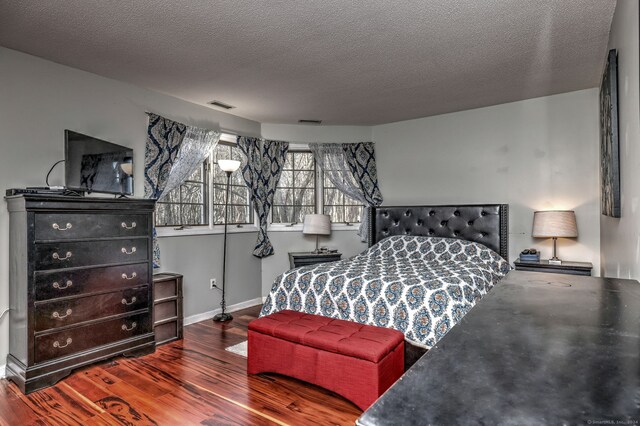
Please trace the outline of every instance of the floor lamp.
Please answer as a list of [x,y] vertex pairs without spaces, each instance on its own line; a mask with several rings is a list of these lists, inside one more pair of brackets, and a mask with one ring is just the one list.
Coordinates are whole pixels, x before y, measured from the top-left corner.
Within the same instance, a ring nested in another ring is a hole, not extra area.
[[232,173],[238,169],[240,165],[240,161],[234,160],[218,160],[218,165],[220,169],[226,173],[227,179],[225,195],[224,226],[223,255],[222,284],[222,289],[221,312],[213,317],[213,320],[221,322],[232,320],[233,316],[230,314],[225,312],[226,305],[225,294],[226,268],[227,236],[228,209],[229,199],[230,181]]

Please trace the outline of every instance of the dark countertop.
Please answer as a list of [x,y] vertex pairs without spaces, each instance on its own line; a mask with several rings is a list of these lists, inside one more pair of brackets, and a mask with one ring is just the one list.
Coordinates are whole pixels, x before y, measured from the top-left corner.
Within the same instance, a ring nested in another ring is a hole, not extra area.
[[607,279],[535,272],[512,271],[461,320],[437,345],[420,359],[407,373],[358,419],[358,425],[497,424],[512,425],[567,424],[613,424],[617,421],[636,421],[623,424],[637,425],[640,420],[640,283],[633,280]]

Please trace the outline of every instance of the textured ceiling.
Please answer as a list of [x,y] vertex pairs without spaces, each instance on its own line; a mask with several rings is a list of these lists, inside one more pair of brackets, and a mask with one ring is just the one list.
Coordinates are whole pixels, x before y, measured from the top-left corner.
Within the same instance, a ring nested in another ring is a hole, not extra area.
[[230,113],[262,122],[295,123],[299,119],[320,119],[325,124],[349,124],[372,125],[457,111],[598,86],[616,0],[357,0],[214,0],[138,0],[134,1],[92,0],[23,1],[0,0],[0,45],[91,72],[159,91],[199,104],[215,99],[238,107]]

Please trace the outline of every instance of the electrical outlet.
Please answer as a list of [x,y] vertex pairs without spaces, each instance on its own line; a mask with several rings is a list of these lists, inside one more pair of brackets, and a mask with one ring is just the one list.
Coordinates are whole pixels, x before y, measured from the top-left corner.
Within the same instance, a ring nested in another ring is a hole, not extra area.
[[210,280],[210,289],[214,289],[217,288],[216,279],[217,278],[213,278],[211,279]]

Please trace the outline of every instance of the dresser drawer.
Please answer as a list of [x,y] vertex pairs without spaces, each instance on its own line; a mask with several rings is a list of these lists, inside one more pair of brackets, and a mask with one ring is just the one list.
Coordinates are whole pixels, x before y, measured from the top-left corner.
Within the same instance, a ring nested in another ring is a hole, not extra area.
[[136,239],[126,239],[80,242],[70,242],[40,243],[35,244],[36,270],[62,269],[67,268],[116,263],[143,261],[148,260],[148,238],[138,238]]
[[141,287],[103,294],[59,301],[44,302],[36,305],[35,310],[35,332],[76,324],[85,321],[98,319],[142,309],[149,307],[149,286]]
[[151,332],[151,320],[149,312],[118,319],[110,320],[89,325],[77,327],[49,334],[37,336],[35,340],[35,363],[41,363],[56,358],[76,353],[143,334]]
[[97,213],[93,214],[71,213],[36,213],[35,218],[35,240],[61,240],[112,237],[134,237],[147,235],[149,215],[137,214],[113,214]]
[[36,301],[40,301],[77,295],[86,295],[97,292],[109,290],[116,290],[149,284],[149,267],[148,263],[104,267],[76,269],[72,270],[44,271],[35,273],[35,295]]

